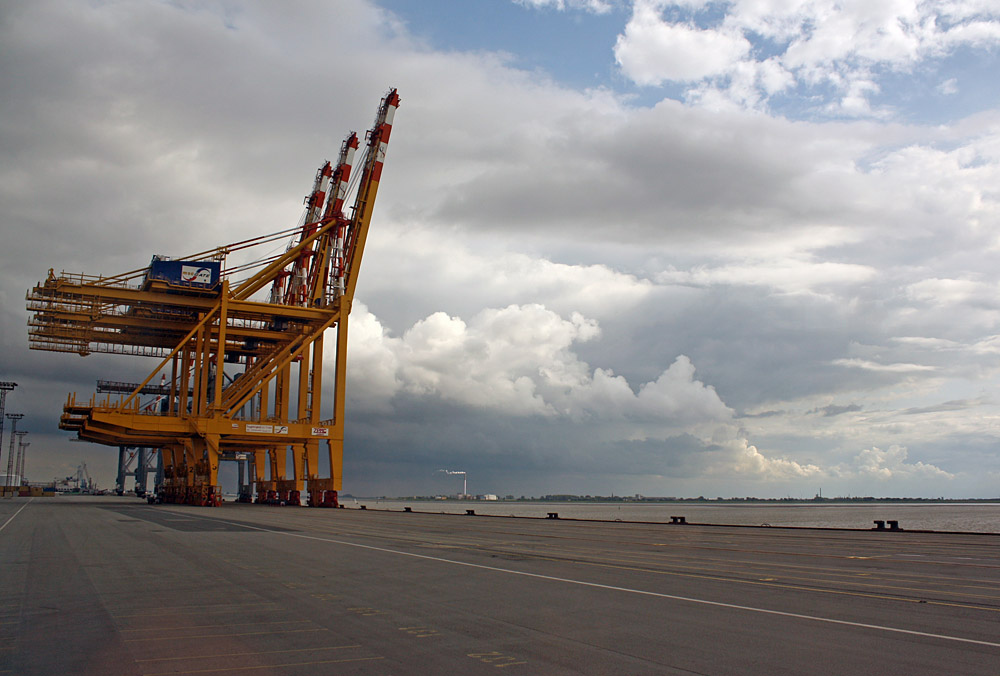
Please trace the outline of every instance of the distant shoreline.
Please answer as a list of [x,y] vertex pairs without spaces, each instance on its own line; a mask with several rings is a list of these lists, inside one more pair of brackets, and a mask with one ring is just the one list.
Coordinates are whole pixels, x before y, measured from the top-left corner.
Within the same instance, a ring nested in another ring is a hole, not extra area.
[[672,504],[732,505],[751,504],[779,504],[783,505],[800,504],[812,505],[893,504],[907,503],[922,504],[1000,504],[1000,498],[927,498],[891,497],[779,498],[709,498],[701,497],[693,498],[614,496],[589,496],[555,495],[538,497],[502,498],[491,500],[476,497],[438,496],[412,496],[400,497],[378,496],[355,496],[345,493],[340,499],[382,500],[406,502],[450,502],[542,504],[553,503]]

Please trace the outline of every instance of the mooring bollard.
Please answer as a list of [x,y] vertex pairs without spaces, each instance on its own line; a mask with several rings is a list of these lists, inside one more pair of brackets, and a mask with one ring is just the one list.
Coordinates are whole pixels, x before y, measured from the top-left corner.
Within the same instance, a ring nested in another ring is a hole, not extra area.
[[885,530],[885,521],[883,520],[874,520],[873,523],[875,524],[875,528],[872,529],[874,530]]
[[892,531],[899,531],[903,530],[898,526],[898,520],[888,520],[887,523],[889,528],[888,529]]
[[466,512],[467,515],[475,515],[475,510],[473,509],[467,509]]
[[412,512],[412,508],[410,507],[404,507],[404,511],[407,512]]
[[366,510],[366,505],[360,505],[360,509],[362,510]]
[[686,518],[685,516],[671,516],[671,523],[674,524],[687,525]]
[[551,512],[547,513],[547,518],[550,519],[559,519],[559,517],[558,513],[554,512]]

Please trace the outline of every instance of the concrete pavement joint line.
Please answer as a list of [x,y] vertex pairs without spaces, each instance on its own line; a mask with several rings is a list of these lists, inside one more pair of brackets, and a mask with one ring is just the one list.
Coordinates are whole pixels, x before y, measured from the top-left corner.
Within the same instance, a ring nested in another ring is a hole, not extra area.
[[[779,616],[882,631],[1000,648],[1000,642],[992,642],[960,637],[857,622],[754,607],[616,586],[502,568],[389,549],[380,547],[296,533],[278,531],[241,524],[251,529],[274,534],[301,538],[410,557],[522,576],[590,587],[712,606]],[[199,517],[208,520],[229,523],[237,523],[211,517]]]
[[139,642],[152,641],[175,640],[185,640],[224,637],[264,635],[270,635],[292,633],[304,633],[326,631],[330,629],[322,628],[291,630],[283,630],[263,632],[234,633],[216,634],[202,634],[190,636],[174,636],[124,639],[124,642]]
[[[466,549],[504,554],[515,554],[523,558],[552,561],[573,561],[582,565],[587,565],[642,572],[659,575],[666,575],[761,586],[790,589],[810,592],[845,595],[913,603],[924,602],[936,605],[971,608],[998,613],[1000,608],[986,606],[974,605],[970,602],[952,601],[930,601],[898,595],[880,594],[870,592],[854,591],[788,583],[780,583],[775,580],[755,580],[723,576],[727,572],[723,567],[722,572],[713,575],[688,571],[685,566],[678,566],[679,570],[662,570],[634,565],[626,565],[629,560],[612,558],[604,560],[586,560],[582,551],[575,559],[568,556],[556,558],[539,554],[511,551],[477,546]],[[994,600],[996,596],[957,592],[952,592],[956,595]],[[923,589],[904,587],[889,587],[889,591],[896,590],[927,592]],[[880,585],[857,583],[863,586],[878,586]],[[782,575],[782,578],[796,579],[792,576]]]
[[273,602],[263,602],[259,604],[255,603],[235,604],[231,603],[209,604],[194,604],[178,606],[167,606],[155,609],[160,612],[145,611],[140,613],[118,614],[112,613],[110,616],[115,619],[120,618],[141,616],[143,617],[152,616],[165,617],[171,614],[179,611],[183,613],[195,609],[209,609],[198,612],[226,609],[221,612],[233,612],[237,610],[249,607],[276,606],[277,604]]
[[271,665],[261,665],[257,666],[194,670],[190,671],[178,671],[151,673],[142,674],[144,676],[164,676],[186,674],[215,673],[224,672],[240,672],[261,669],[273,669],[287,667],[319,665],[379,660],[386,659],[382,656],[373,656],[375,657],[352,658],[336,660],[305,662]]
[[[799,564],[756,561],[748,559],[735,559],[728,564],[731,568],[744,569],[749,566],[777,568],[794,570],[819,571],[832,575],[848,576],[854,574],[849,572],[834,568],[813,566],[808,568]],[[952,580],[963,583],[970,581],[959,577],[943,578],[939,575],[928,575],[917,573],[901,573],[892,577],[888,576],[880,579],[916,580],[922,578],[937,581],[945,581]],[[661,560],[666,557],[676,561],[678,566],[690,566],[700,570],[703,564],[695,560],[688,560],[685,555],[662,554],[658,552],[651,554],[650,560]],[[843,558],[859,560],[867,560],[887,557],[859,556],[840,557],[829,558]],[[581,555],[589,553],[589,549],[578,548],[574,549]],[[947,565],[952,563],[945,561],[929,561],[928,563]],[[992,583],[984,582],[982,587],[989,589],[995,588]],[[667,543],[654,543],[658,547],[672,546]],[[641,553],[634,556],[640,558],[640,562],[647,560]],[[999,566],[976,566],[979,567],[996,568]],[[974,586],[964,584],[961,586]]]
[[[196,625],[192,626],[188,625],[180,627],[160,627],[138,628],[130,629],[128,628],[118,629],[122,632],[154,632],[164,631],[172,629],[185,629],[218,628],[219,624],[211,625]],[[313,620],[305,620],[270,621],[264,622],[254,622],[230,624],[226,625],[231,628],[242,626],[259,626],[279,624],[302,623],[311,623]]]
[[359,644],[352,645],[319,647],[268,651],[216,654],[212,655],[192,656],[187,656],[163,658],[136,659],[135,662],[157,662],[187,660],[210,659],[216,658],[260,655],[285,653],[304,652],[313,652],[327,650],[336,650],[358,648],[363,647]]
[[[582,565],[596,566],[662,575],[667,575],[734,583],[796,590],[809,592],[853,596],[911,603],[928,603],[934,605],[945,605],[957,607],[972,608],[993,612],[1000,610],[995,607],[974,605],[970,602],[931,600],[905,597],[901,595],[879,594],[868,592],[844,590],[778,582],[774,580],[753,580],[677,571],[659,570],[580,559],[576,561]],[[956,595],[992,599],[997,597],[957,592],[951,592]],[[900,587],[890,587],[889,591],[900,589],[919,592],[927,592],[923,589]],[[860,586],[876,586],[859,583]]]
[[3,531],[6,526],[13,521],[13,519],[17,517],[33,500],[33,498],[29,498],[29,501],[26,503],[16,512],[2,525],[0,525],[0,531]]

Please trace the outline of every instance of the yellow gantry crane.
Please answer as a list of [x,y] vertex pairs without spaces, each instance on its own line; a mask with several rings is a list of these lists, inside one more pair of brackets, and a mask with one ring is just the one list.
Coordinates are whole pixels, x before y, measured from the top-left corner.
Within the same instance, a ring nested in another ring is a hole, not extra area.
[[[94,352],[160,357],[158,365],[124,397],[92,396],[85,404],[70,393],[60,421],[60,428],[77,432],[79,439],[108,445],[160,448],[164,467],[163,500],[213,506],[220,502],[218,472],[220,456],[252,454],[258,501],[298,504],[305,489],[311,506],[336,506],[342,479],[348,319],[399,95],[394,88],[381,101],[374,126],[367,132],[359,180],[352,180],[352,165],[360,142],[353,132],[344,141],[336,164],[325,163],[317,173],[302,226],[179,258],[154,256],[150,266],[111,277],[53,273],[27,293],[30,348],[85,355]],[[322,414],[324,333],[333,327],[336,335],[332,416]],[[285,252],[243,263],[257,251],[292,238]],[[327,441],[329,477],[319,477],[320,444]],[[161,395],[151,404],[143,405],[139,396],[154,389]],[[345,212],[345,199],[356,190],[353,206]],[[285,477],[289,452],[292,456],[293,476]]]

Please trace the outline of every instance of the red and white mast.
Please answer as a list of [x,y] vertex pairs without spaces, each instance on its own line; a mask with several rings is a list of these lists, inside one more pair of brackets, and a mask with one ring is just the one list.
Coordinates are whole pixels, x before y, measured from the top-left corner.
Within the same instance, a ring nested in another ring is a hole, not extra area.
[[331,270],[330,279],[331,295],[335,298],[343,294],[344,248],[344,241],[347,225],[343,212],[343,207],[348,191],[350,176],[355,154],[359,145],[357,136],[353,131],[343,143],[335,179],[334,190],[327,206],[326,216],[337,219],[331,262]]
[[[317,171],[312,192],[305,197],[306,212],[302,229],[299,240],[300,242],[312,235],[319,226],[323,206],[326,200],[333,172],[332,165],[328,161]],[[315,254],[315,248],[311,246],[303,251],[293,264],[291,271],[283,273],[291,276],[291,281],[282,299],[285,305],[305,305],[308,293],[308,271],[310,260]]]
[[354,285],[351,272],[359,265],[369,222],[382,171],[394,116],[401,100],[395,87],[382,99],[374,126],[366,135],[366,150],[365,161],[344,245],[344,262],[338,283],[343,293],[353,299]]

